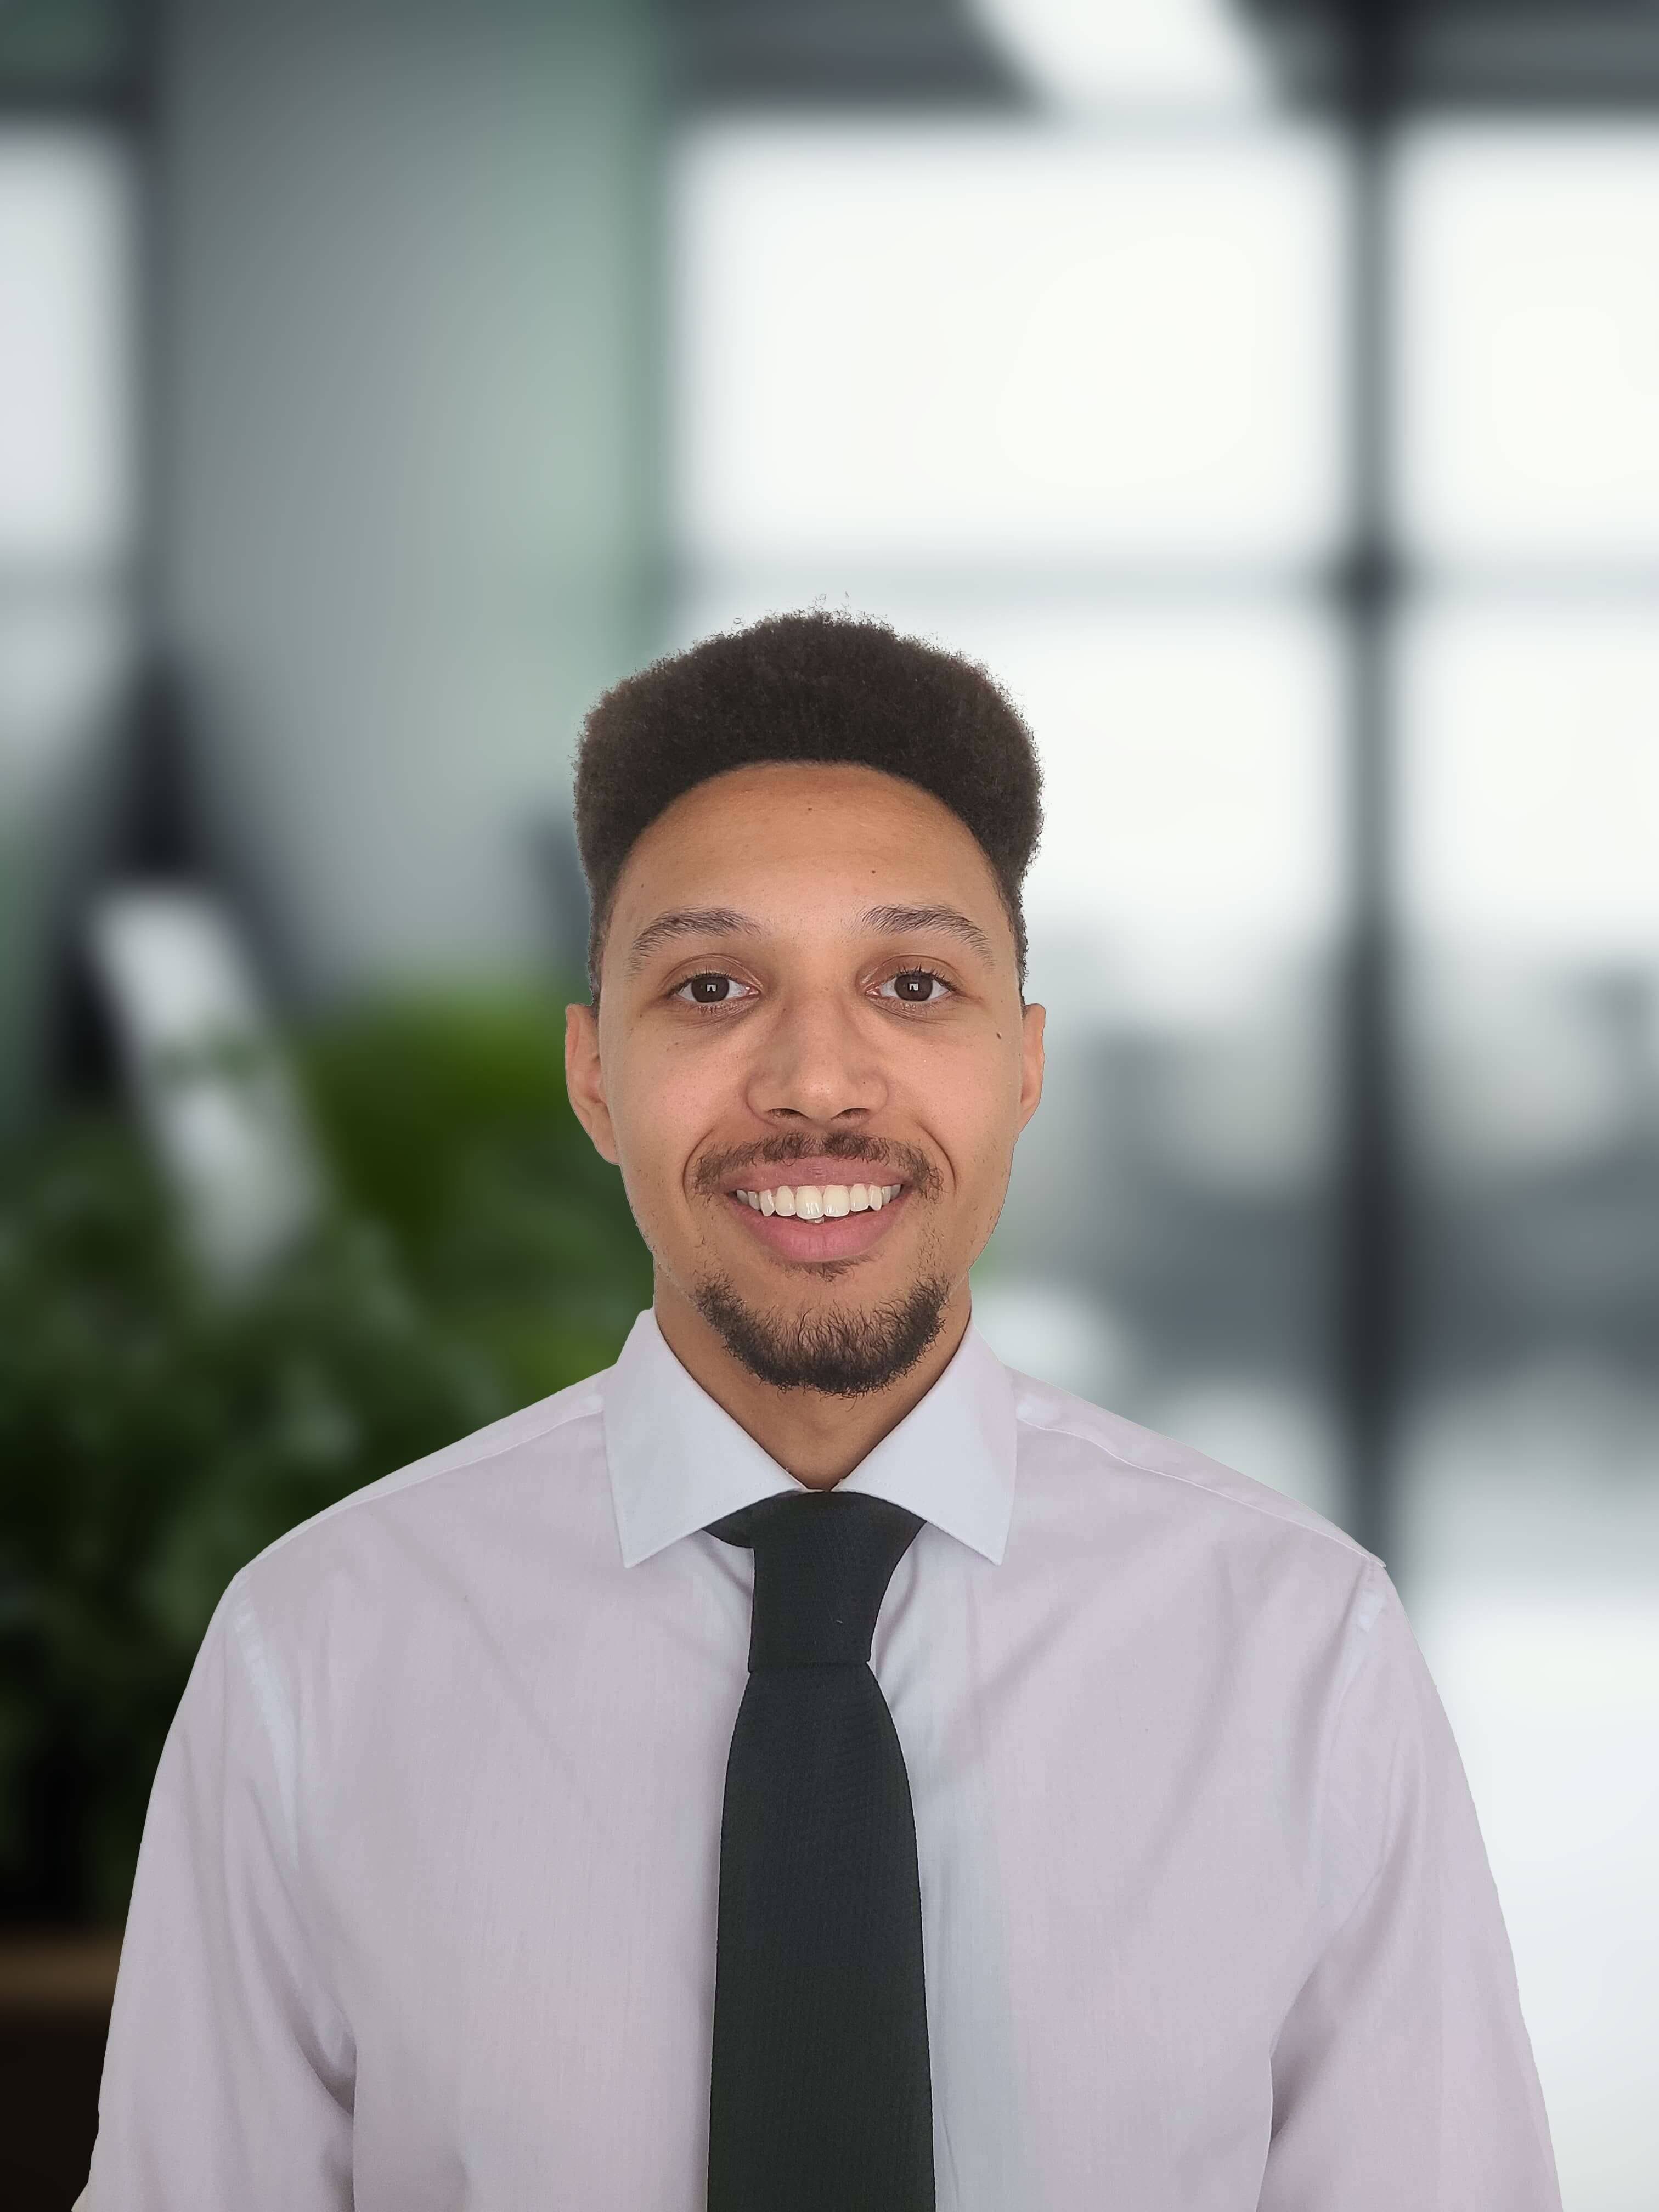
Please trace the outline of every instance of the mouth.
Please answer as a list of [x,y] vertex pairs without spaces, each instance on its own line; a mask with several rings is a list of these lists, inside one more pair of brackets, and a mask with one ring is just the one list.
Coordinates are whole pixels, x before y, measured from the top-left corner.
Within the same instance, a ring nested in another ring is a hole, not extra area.
[[[723,1194],[721,1201],[741,1215],[741,1226],[775,1256],[795,1261],[842,1260],[868,1252],[889,1233],[896,1216],[905,1210],[911,1198],[911,1186],[902,1178],[866,1182],[806,1181],[805,1175],[821,1164],[800,1163],[789,1170],[801,1179],[785,1182],[782,1170],[751,1169],[740,1186]],[[848,1163],[827,1163],[845,1175]]]

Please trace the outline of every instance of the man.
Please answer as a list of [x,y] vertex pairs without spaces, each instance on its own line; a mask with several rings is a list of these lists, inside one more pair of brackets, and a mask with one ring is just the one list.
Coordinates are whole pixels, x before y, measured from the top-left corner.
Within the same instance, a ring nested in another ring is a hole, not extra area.
[[567,1010],[568,1089],[592,1140],[617,1166],[654,1261],[654,1297],[613,1368],[366,1490],[294,1532],[235,1577],[209,1631],[158,1772],[127,1929],[87,2203],[114,2212],[1560,2212],[1547,2124],[1498,1906],[1454,1740],[1382,1564],[1311,1510],[998,1361],[971,1325],[969,1283],[1042,1088],[1043,1009],[1026,1003],[1020,882],[1039,829],[1037,765],[1019,718],[981,671],[876,625],[810,614],[711,640],[619,685],[589,717],[577,770],[577,827],[592,897],[592,1004]]

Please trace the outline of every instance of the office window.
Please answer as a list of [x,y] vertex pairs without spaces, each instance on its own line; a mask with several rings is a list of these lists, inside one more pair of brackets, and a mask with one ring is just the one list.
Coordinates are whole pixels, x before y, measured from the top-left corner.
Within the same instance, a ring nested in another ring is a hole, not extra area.
[[1263,133],[1189,145],[1059,136],[1030,129],[793,124],[705,126],[682,147],[676,187],[678,518],[683,552],[694,568],[859,562],[951,571],[1002,563],[1304,562],[1329,549],[1341,526],[1342,476],[1334,299],[1341,243],[1336,167],[1329,145],[1313,134]]
[[1401,1091],[1410,1113],[1413,1340],[1400,1468],[1400,1576],[1461,1744],[1502,1894],[1568,2203],[1598,2212],[1635,2212],[1659,2160],[1659,2136],[1638,2058],[1659,2039],[1652,1972],[1659,1806],[1650,1785],[1659,1672],[1659,1391],[1653,1370],[1659,1271],[1659,643],[1650,607],[1659,518],[1659,130],[1589,123],[1414,128],[1398,157],[1399,521],[1412,579],[1397,636]]
[[121,155],[103,133],[93,128],[0,125],[0,571],[9,576],[105,571],[126,551],[131,532],[131,453],[127,423],[131,367],[127,331],[126,179]]
[[1659,555],[1659,136],[1648,127],[1495,125],[1414,130],[1400,161],[1398,215],[1402,240],[1399,371],[1403,422],[1400,492],[1401,529],[1409,550],[1424,562],[1561,567]]

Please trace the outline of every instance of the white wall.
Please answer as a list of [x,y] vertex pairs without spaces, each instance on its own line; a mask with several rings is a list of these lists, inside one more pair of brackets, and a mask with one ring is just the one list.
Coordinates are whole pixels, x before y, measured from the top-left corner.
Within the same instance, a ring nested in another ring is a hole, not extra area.
[[275,927],[295,984],[311,995],[398,975],[481,972],[540,951],[545,922],[528,832],[538,813],[568,810],[570,744],[585,704],[652,641],[656,64],[641,0],[181,0],[170,10],[161,211],[160,476],[166,631],[198,693],[213,820]]

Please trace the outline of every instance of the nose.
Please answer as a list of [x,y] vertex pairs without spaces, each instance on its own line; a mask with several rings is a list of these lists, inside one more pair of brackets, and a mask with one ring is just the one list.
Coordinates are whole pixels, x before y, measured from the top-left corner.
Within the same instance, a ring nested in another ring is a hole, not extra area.
[[869,1024],[840,992],[830,988],[798,992],[777,1006],[758,1042],[757,1057],[748,1076],[747,1103],[757,1115],[774,1123],[825,1126],[845,1119],[855,1126],[863,1116],[879,1113],[889,1099],[889,1079],[878,1042]]

